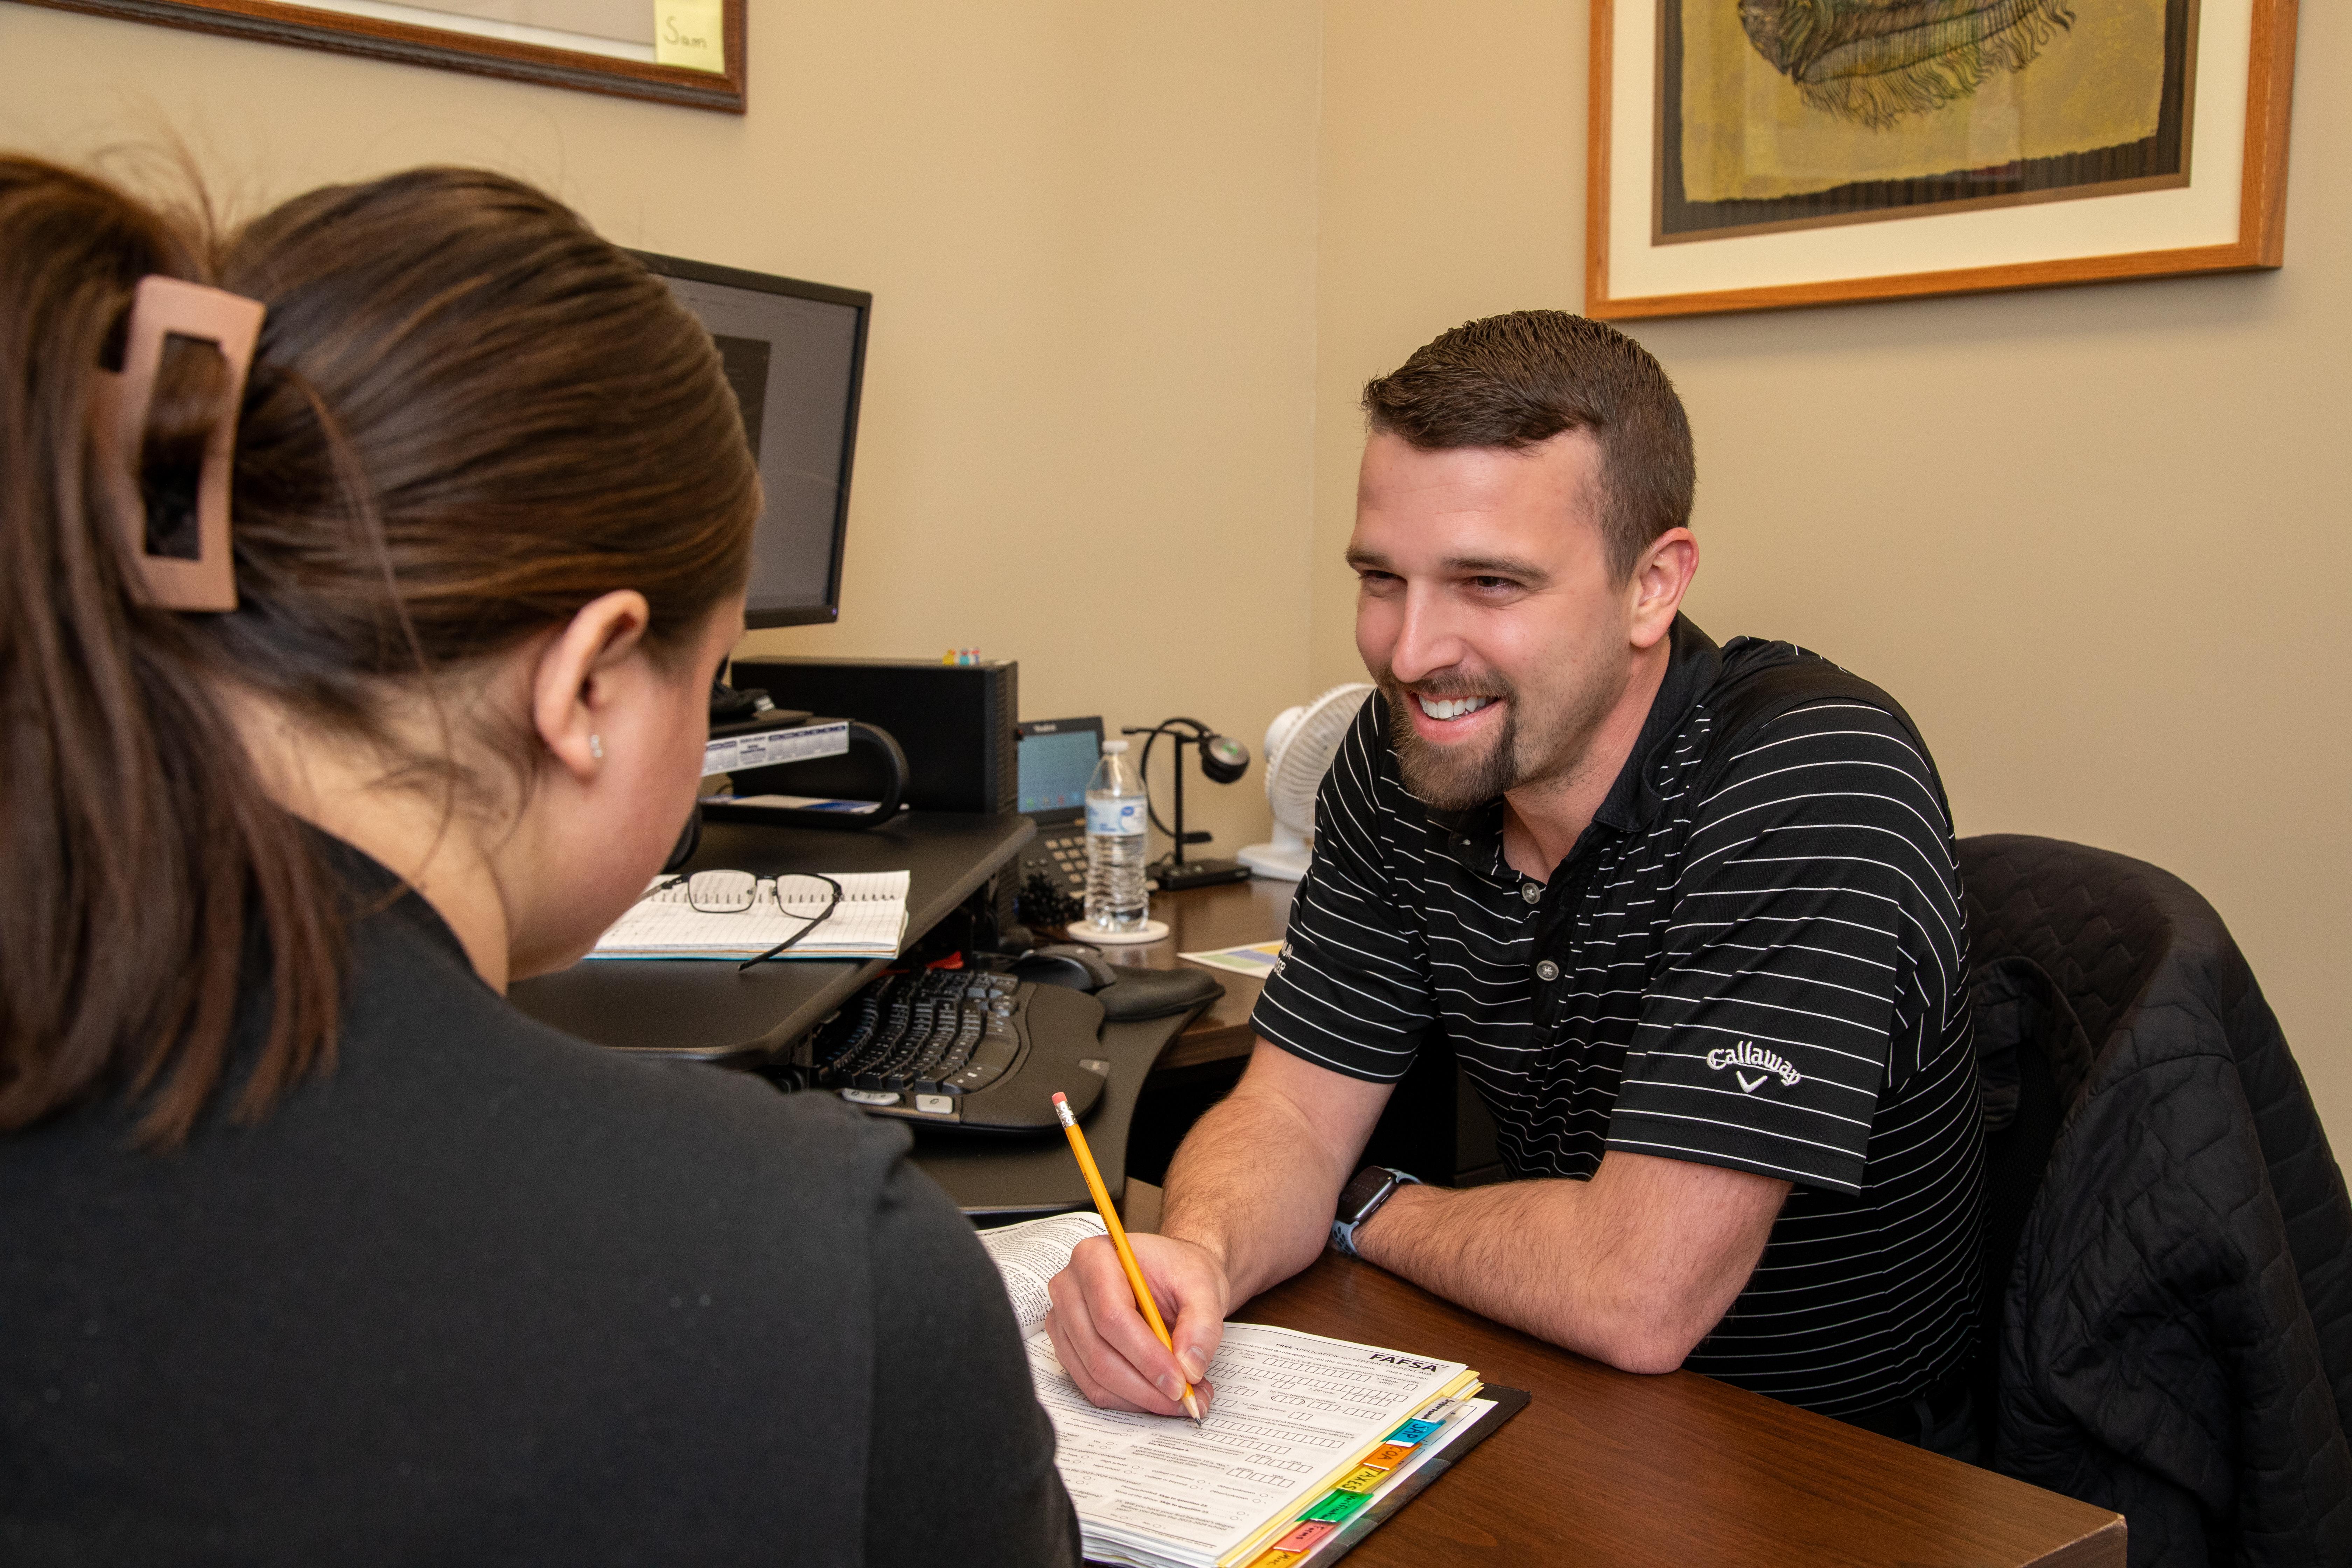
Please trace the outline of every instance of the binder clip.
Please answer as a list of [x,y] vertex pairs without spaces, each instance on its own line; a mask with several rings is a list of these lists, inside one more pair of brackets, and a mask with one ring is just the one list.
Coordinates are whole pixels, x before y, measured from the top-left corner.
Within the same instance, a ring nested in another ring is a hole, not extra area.
[[[106,467],[123,490],[118,506],[144,603],[173,610],[233,611],[237,605],[232,553],[230,497],[237,416],[266,308],[259,302],[209,287],[156,274],[142,278],[134,293],[121,373],[100,373],[101,430],[109,425],[119,460]],[[145,437],[160,369],[174,340],[216,350],[226,370],[221,405],[208,428],[194,495],[183,498],[151,498],[142,491],[140,476]]]

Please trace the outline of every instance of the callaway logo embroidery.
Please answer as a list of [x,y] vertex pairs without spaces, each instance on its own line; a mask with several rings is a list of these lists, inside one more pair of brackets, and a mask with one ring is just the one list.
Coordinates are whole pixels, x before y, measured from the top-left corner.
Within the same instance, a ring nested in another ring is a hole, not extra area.
[[[1743,1040],[1730,1049],[1710,1049],[1706,1058],[1707,1067],[1717,1071],[1727,1067],[1732,1068],[1743,1091],[1752,1093],[1770,1077],[1777,1075],[1785,1086],[1792,1087],[1801,1081],[1801,1076],[1786,1059],[1772,1052]],[[1742,1068],[1759,1068],[1753,1077]]]

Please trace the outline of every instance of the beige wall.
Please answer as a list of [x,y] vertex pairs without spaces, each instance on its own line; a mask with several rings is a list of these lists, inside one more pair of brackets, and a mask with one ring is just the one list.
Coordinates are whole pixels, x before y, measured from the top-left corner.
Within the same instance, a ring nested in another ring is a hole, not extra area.
[[[750,650],[932,658],[952,645],[1019,659],[1027,716],[1102,712],[1115,725],[1189,713],[1257,743],[1275,711],[1302,697],[1313,388],[1315,164],[1320,18],[1314,0],[1189,0],[1181,7],[1048,0],[959,4],[759,0],[751,26],[751,111],[742,119],[0,4],[0,143],[76,156],[114,142],[188,138],[215,186],[255,201],[432,159],[490,164],[555,188],[615,240],[670,254],[866,289],[877,294],[840,625],[751,637]],[[1266,834],[1261,776],[1187,792],[1225,851]]]
[[[1187,710],[1253,741],[1279,706],[1357,673],[1341,548],[1350,518],[1358,386],[1440,329],[1479,313],[1580,302],[1586,8],[1575,0],[1234,0],[1156,7],[1075,0],[828,5],[761,0],[753,33],[754,112],[740,120],[0,5],[0,142],[69,154],[176,128],[222,184],[260,196],[434,157],[489,163],[554,185],[618,239],[660,250],[873,289],[878,295],[843,624],[754,639],[763,648],[927,657],[951,644],[1020,658],[1028,714],[1100,710],[1125,723]],[[1905,699],[1937,749],[1963,832],[2035,831],[2099,843],[2174,868],[2213,899],[2248,948],[2339,1140],[2352,1141],[2352,1037],[2330,994],[2352,911],[2352,830],[2340,808],[2351,550],[2336,464],[2351,347],[2352,18],[2315,5],[2303,18],[2286,268],[2278,274],[1649,324],[1637,330],[1683,386],[1699,436],[1704,570],[1691,608],[1711,630],[1791,637],[1874,677]],[[1255,773],[1245,785],[1194,793],[1228,849],[1265,823]]]
[[[1905,700],[1937,752],[1961,832],[2021,831],[2084,840],[2162,864],[2204,891],[2232,926],[2277,1010],[2340,1149],[2352,1147],[2352,1027],[2337,990],[2352,931],[2352,821],[2345,811],[2352,549],[2344,468],[2352,315],[2352,20],[2339,5],[2305,6],[2296,87],[2285,269],[2278,273],[1645,324],[1634,329],[1681,385],[1697,433],[1704,567],[1689,607],[1717,637],[1747,632],[1797,639],[1880,681]],[[1537,0],[1357,0],[1327,7],[1313,668],[1318,680],[1354,671],[1348,581],[1337,557],[1349,526],[1356,389],[1445,325],[1507,308],[1577,305],[1581,296],[1585,6]]]

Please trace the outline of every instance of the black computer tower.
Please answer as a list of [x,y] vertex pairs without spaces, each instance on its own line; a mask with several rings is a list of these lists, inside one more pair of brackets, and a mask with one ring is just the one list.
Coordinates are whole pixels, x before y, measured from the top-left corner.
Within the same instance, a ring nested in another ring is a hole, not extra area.
[[[1014,811],[1018,796],[1016,724],[1019,711],[1016,660],[953,665],[919,660],[777,658],[736,660],[730,680],[738,689],[764,689],[778,707],[859,721],[888,731],[906,754],[909,775],[903,804],[916,810],[1000,814]],[[873,799],[880,793],[865,760],[854,753],[734,774],[737,794],[777,793],[821,798]],[[1024,941],[1016,919],[1019,861],[1016,858],[983,892],[985,930],[973,932],[982,945]]]
[[[738,689],[764,689],[777,706],[864,721],[890,732],[906,754],[909,776],[904,801],[912,809],[992,814],[1014,811],[1017,802],[1017,661],[954,665],[919,660],[778,658],[737,660],[730,679]],[[872,799],[876,794],[855,755],[814,760],[738,775],[737,793],[783,793],[807,796]]]

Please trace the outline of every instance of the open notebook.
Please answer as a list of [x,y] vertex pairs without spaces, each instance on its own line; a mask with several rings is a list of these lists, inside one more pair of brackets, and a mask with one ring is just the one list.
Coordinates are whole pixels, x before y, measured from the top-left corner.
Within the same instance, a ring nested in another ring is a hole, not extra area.
[[1528,1401],[1516,1391],[1482,1389],[1477,1374],[1464,1366],[1275,1327],[1230,1322],[1208,1375],[1215,1395],[1203,1423],[1103,1410],[1089,1404],[1061,1368],[1044,1328],[1047,1284],[1082,1239],[1105,1233],[1097,1215],[1072,1214],[982,1232],[1020,1320],[1038,1396],[1057,1432],[1056,1463],[1078,1513],[1087,1559],[1142,1568],[1291,1568],[1330,1562]]
[[[809,926],[832,900],[832,889],[812,877],[790,875],[778,879],[761,879],[751,907],[737,913],[705,913],[691,907],[684,883],[661,887],[640,899],[598,941],[590,959],[751,959]],[[838,907],[781,958],[897,957],[905,931],[909,875],[900,872],[830,875],[843,889]]]

